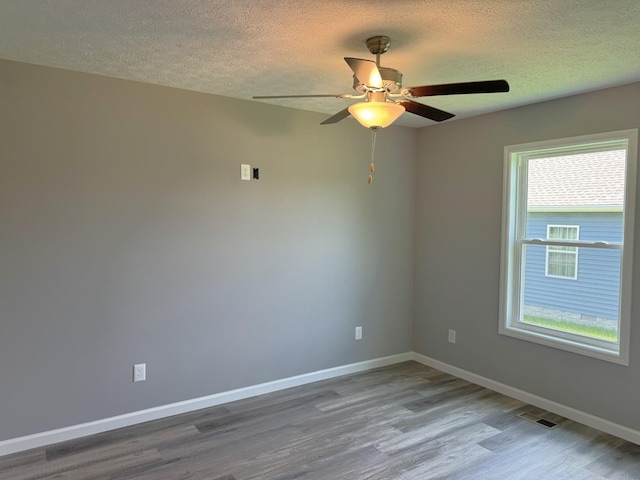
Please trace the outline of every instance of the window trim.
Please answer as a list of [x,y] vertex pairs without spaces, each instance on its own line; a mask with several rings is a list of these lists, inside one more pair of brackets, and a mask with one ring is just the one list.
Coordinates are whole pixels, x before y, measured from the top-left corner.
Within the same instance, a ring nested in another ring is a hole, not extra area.
[[[638,129],[625,130],[513,145],[504,147],[501,265],[499,327],[500,334],[623,365],[629,365],[629,358],[631,294],[633,261],[636,185],[636,177],[638,158]],[[552,241],[536,239],[523,240],[527,236],[517,237],[518,232],[526,232],[526,216],[520,213],[526,210],[526,196],[518,190],[518,185],[527,185],[526,169],[519,168],[520,162],[527,161],[531,158],[577,153],[585,153],[611,150],[624,146],[627,151],[625,182],[623,225],[624,232],[622,245],[606,244],[599,242],[567,241]],[[595,341],[581,336],[520,323],[520,309],[523,302],[522,275],[522,262],[516,259],[525,244],[572,246],[587,246],[597,248],[613,248],[622,250],[620,269],[619,316],[618,342]]]
[[[556,247],[559,245],[549,244],[546,246],[545,259],[545,276],[547,277],[568,280],[577,280],[578,276],[579,247],[575,247],[575,251],[551,251],[554,253],[572,253],[575,257],[575,261],[574,272],[572,276],[566,276],[549,274],[549,247]],[[549,234],[549,230],[552,228],[572,228],[576,230],[576,240],[580,238],[580,225],[557,225],[547,224],[547,239],[550,239]]]

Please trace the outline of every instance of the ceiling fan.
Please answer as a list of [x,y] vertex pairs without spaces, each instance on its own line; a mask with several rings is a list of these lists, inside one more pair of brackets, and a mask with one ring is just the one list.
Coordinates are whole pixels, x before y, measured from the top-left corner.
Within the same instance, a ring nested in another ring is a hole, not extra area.
[[509,92],[509,85],[506,80],[493,80],[409,87],[402,87],[402,74],[399,70],[380,66],[380,55],[389,50],[390,38],[386,36],[375,36],[367,39],[366,44],[370,52],[376,56],[376,61],[347,57],[343,58],[354,73],[353,89],[360,94],[329,94],[253,96],[254,99],[326,97],[358,99],[364,100],[344,109],[322,122],[323,125],[336,123],[352,114],[363,126],[374,129],[384,128],[392,123],[406,111],[419,116],[438,122],[453,118],[454,114],[414,101],[414,98],[433,96],[484,93]]

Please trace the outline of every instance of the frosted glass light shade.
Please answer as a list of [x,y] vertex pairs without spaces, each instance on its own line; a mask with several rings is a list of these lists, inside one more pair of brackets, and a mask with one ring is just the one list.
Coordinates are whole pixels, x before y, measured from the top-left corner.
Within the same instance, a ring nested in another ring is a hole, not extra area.
[[401,115],[405,112],[405,108],[401,105],[390,102],[381,102],[371,101],[369,102],[362,102],[354,104],[348,107],[349,112],[359,123],[368,128],[384,128],[390,125]]

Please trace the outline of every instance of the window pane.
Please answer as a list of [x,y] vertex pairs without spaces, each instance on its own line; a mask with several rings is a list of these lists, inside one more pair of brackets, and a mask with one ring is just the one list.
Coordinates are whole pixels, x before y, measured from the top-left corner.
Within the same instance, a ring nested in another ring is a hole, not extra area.
[[578,240],[578,226],[566,226],[548,225],[548,238],[551,239]]
[[[561,331],[568,331],[593,338],[617,341],[619,321],[618,317],[619,307],[620,267],[621,251],[588,247],[580,247],[580,274],[577,280],[568,283],[565,279],[545,276],[545,245],[526,245],[524,250],[523,301],[520,317],[521,322]],[[557,270],[558,275],[567,275],[573,267],[571,258],[574,254],[557,252],[558,261],[551,262]]]
[[[547,275],[558,276],[572,278],[576,277],[576,268],[577,264],[576,259],[576,252],[555,252],[551,251],[551,247],[549,247],[548,260]],[[563,248],[569,248],[568,246]]]

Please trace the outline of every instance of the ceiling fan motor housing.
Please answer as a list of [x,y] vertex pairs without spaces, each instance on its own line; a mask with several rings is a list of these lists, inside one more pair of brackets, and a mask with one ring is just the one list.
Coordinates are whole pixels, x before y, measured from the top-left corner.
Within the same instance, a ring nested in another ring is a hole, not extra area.
[[[389,93],[396,93],[402,86],[402,80],[403,76],[401,72],[395,69],[384,67],[378,67],[378,69],[382,78],[384,90]],[[365,93],[371,89],[369,88],[359,81],[355,75],[353,77],[354,80],[353,89],[361,93]]]

